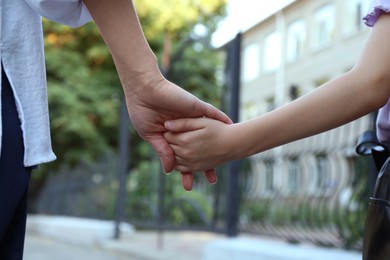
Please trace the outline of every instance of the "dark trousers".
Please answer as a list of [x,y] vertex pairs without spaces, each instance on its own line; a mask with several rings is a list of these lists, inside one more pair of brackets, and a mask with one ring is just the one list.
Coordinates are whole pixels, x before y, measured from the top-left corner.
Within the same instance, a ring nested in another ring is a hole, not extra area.
[[27,197],[28,185],[31,171],[30,167],[25,168],[23,164],[24,148],[22,134],[21,125],[16,108],[14,96],[7,78],[2,68],[1,104],[2,134],[1,144],[0,165],[0,260],[18,260],[23,258],[23,253],[25,232],[27,211]]

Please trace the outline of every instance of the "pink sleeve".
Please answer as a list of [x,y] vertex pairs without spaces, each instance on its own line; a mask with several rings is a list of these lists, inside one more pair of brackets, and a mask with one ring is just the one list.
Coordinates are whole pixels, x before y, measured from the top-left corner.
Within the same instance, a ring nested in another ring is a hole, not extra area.
[[390,13],[390,0],[373,0],[368,13],[363,19],[366,25],[372,27],[375,23],[379,17],[383,12],[388,13]]
[[376,123],[377,135],[379,141],[384,144],[390,144],[390,99],[389,99],[386,105],[379,110],[377,119]]

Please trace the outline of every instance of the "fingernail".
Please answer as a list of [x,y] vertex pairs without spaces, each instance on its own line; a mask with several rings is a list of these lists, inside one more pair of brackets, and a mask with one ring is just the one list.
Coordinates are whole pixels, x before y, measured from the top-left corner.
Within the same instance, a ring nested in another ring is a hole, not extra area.
[[172,171],[167,171],[162,163],[162,167],[165,174],[167,175],[171,174]]
[[174,122],[172,121],[165,121],[165,123],[164,124],[167,129],[172,129],[174,126]]

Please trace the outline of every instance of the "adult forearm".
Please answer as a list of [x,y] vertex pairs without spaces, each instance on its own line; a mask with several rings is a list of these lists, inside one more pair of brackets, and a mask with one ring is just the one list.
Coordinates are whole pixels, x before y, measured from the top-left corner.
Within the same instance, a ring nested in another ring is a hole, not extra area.
[[[149,46],[145,38],[132,1],[130,0],[83,0],[99,29],[114,59],[119,74],[126,91],[133,91],[132,88],[136,88],[138,84],[131,84],[132,80],[146,74],[151,73],[158,77],[160,74],[158,67],[156,58]],[[152,77],[143,77],[147,79]]]

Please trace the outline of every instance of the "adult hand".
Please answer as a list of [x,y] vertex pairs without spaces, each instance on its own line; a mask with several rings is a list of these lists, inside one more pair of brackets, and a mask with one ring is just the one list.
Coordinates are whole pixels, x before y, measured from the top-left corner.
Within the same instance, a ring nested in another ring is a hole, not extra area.
[[[174,168],[176,162],[174,153],[167,141],[163,138],[163,133],[167,131],[164,125],[165,121],[179,118],[198,117],[206,117],[218,120],[228,124],[233,123],[225,114],[211,105],[204,102],[167,80],[157,73],[143,73],[136,78],[132,78],[126,81],[132,84],[137,84],[136,91],[126,92],[126,100],[130,118],[134,127],[142,138],[151,144],[159,156],[165,172],[171,172]],[[182,172],[182,185],[187,190],[191,190],[193,183],[193,172]],[[214,183],[218,180],[214,169],[206,169],[204,172],[207,179],[210,183]]]

